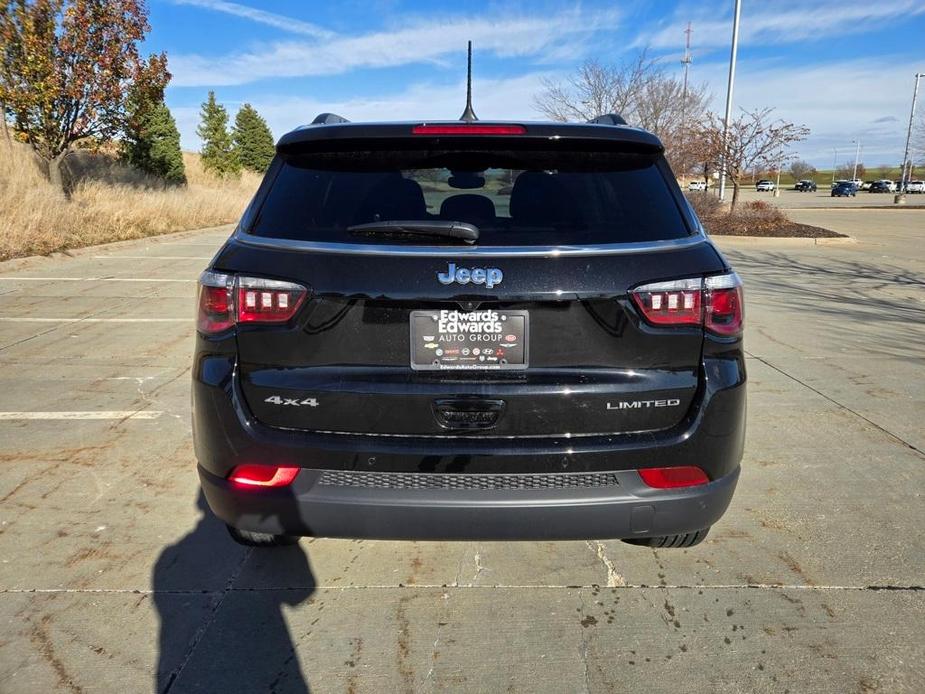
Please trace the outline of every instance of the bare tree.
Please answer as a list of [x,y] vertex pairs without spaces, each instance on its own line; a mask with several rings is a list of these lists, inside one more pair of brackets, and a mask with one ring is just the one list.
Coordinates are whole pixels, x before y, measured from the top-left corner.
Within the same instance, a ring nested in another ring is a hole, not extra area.
[[686,135],[691,129],[691,124],[699,125],[702,121],[708,99],[705,85],[689,85],[685,94],[682,81],[667,74],[662,65],[651,59],[643,51],[630,61],[617,64],[604,64],[595,60],[587,61],[570,77],[563,82],[544,80],[543,91],[534,98],[535,107],[550,119],[558,121],[586,121],[610,113],[621,114],[629,124],[642,127],[658,135],[663,142],[675,168],[680,171],[689,171],[700,162],[687,156]]
[[853,175],[854,171],[853,167],[853,163],[847,163],[839,165],[836,169],[836,180],[852,180]]
[[791,163],[789,167],[789,172],[795,181],[797,181],[810,178],[816,175],[817,171],[816,168],[804,160],[796,160]]
[[736,208],[742,182],[751,170],[774,170],[787,163],[792,156],[786,152],[791,144],[806,139],[809,129],[780,119],[772,119],[773,108],[765,108],[752,111],[742,110],[741,114],[728,124],[728,134],[724,142],[722,118],[712,113],[707,114],[705,122],[691,139],[693,152],[701,160],[712,163],[715,168],[725,165],[726,173],[733,187],[731,210]]

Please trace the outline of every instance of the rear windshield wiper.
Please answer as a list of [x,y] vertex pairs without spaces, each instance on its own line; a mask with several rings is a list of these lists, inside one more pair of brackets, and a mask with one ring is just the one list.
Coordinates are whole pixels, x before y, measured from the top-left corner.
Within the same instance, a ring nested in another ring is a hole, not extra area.
[[456,221],[430,220],[392,220],[354,225],[347,227],[347,231],[353,234],[360,235],[424,236],[463,241],[470,244],[475,243],[479,237],[479,229],[472,224]]

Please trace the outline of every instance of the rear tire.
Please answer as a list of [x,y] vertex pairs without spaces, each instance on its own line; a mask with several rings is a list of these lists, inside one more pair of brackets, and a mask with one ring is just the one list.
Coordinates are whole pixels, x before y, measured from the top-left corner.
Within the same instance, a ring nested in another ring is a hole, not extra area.
[[299,539],[297,536],[279,535],[249,531],[236,528],[226,523],[226,527],[232,539],[237,543],[244,546],[257,547],[275,547],[292,545],[297,543]]
[[708,535],[710,527],[703,529],[687,533],[665,536],[642,538],[627,538],[623,540],[626,543],[633,545],[650,547],[655,548],[685,548],[694,546],[701,543]]

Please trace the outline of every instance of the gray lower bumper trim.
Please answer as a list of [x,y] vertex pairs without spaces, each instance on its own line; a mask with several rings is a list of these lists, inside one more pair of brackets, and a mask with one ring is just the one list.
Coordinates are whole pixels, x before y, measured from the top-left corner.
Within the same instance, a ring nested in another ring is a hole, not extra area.
[[610,539],[669,535],[710,527],[721,517],[730,502],[740,470],[703,486],[676,490],[654,490],[644,486],[635,470],[616,472],[620,485],[613,487],[550,489],[396,489],[341,487],[316,484],[323,471],[304,470],[291,488],[276,490],[239,490],[200,467],[202,485],[211,508],[226,523],[247,530],[277,534],[348,538],[430,540],[545,540]]

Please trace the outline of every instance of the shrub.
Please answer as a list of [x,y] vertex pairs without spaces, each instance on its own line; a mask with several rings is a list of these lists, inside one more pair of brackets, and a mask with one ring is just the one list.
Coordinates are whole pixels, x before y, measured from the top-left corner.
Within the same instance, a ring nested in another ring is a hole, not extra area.
[[714,217],[718,215],[722,209],[722,205],[717,196],[707,191],[692,191],[685,194],[687,199],[690,203],[698,217],[703,221]]

